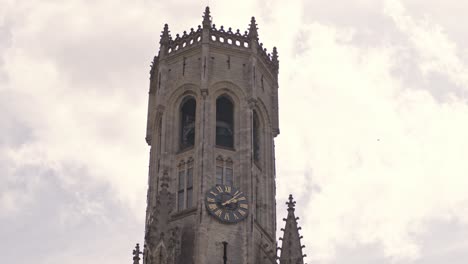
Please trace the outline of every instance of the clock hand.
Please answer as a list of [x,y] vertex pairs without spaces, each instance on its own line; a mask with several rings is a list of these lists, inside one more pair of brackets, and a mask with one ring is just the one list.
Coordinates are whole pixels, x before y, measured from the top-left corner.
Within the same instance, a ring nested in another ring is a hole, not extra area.
[[235,197],[232,198],[227,201],[221,204],[224,206],[227,204],[231,203],[231,202],[234,198]]
[[227,204],[231,203],[234,199],[235,200],[237,201],[237,199],[236,199],[240,194],[241,193],[238,194],[222,204],[224,206]]

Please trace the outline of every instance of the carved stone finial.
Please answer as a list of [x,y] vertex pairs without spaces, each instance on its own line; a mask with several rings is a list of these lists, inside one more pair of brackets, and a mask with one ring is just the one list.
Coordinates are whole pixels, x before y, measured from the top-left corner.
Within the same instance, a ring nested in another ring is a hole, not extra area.
[[208,6],[205,9],[204,15],[203,18],[203,28],[205,28],[210,29],[211,27],[211,21],[210,10]]
[[274,68],[276,71],[277,72],[278,72],[279,66],[278,54],[277,49],[275,46],[273,49],[272,57],[272,61]]
[[169,34],[170,32],[168,28],[168,24],[166,24],[165,23],[164,28],[161,35],[160,43],[161,45],[165,45],[169,43],[170,41],[170,34]]
[[144,253],[140,251],[139,243],[137,243],[135,249],[133,251],[133,264],[139,264],[140,258],[140,256],[138,256]]
[[278,55],[277,48],[275,47],[273,47],[273,51],[272,56],[273,54],[272,58],[273,62],[276,62],[277,64],[278,60]]
[[293,198],[292,194],[290,194],[288,199],[289,201],[285,203],[288,205],[288,210],[292,209],[293,211],[296,203]]
[[[150,79],[154,79],[152,78],[155,77],[155,73],[158,62],[158,56],[154,56],[152,63],[151,61],[150,70]],[[150,87],[150,93],[153,92],[155,91],[151,89],[155,86],[151,86],[153,87]]]
[[249,30],[248,37],[255,40],[258,40],[258,34],[256,21],[254,16],[253,18],[252,16],[251,21],[249,26]]

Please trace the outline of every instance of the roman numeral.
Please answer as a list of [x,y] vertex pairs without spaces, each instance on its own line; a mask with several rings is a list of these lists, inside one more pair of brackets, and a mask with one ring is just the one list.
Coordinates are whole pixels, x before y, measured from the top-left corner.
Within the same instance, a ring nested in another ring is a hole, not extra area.
[[216,186],[216,190],[217,189],[219,193],[223,193],[223,190],[221,186]]
[[213,198],[209,198],[208,196],[207,201],[210,202],[214,203],[215,201],[215,199]]
[[246,214],[246,212],[242,210],[238,210],[237,212],[242,216],[245,216]]
[[231,193],[231,186],[225,186],[225,192],[230,193]]
[[248,209],[248,204],[240,204],[240,208],[247,209]]

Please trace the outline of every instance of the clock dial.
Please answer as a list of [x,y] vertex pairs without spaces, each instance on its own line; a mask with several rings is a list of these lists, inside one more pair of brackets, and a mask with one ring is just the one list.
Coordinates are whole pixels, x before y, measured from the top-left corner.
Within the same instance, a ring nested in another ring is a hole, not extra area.
[[226,223],[236,223],[246,218],[249,211],[249,207],[247,199],[245,195],[240,191],[236,188],[231,186],[225,185],[216,185],[207,192],[205,196],[205,204],[207,209],[209,213],[220,221]]

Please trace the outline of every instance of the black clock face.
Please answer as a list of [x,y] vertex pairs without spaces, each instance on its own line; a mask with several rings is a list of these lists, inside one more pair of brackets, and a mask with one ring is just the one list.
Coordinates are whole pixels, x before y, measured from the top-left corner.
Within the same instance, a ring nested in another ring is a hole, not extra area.
[[207,209],[209,213],[220,221],[226,223],[236,223],[246,218],[248,214],[248,202],[246,196],[240,191],[236,188],[231,186],[225,185],[216,185],[207,192],[205,198],[205,204]]

